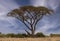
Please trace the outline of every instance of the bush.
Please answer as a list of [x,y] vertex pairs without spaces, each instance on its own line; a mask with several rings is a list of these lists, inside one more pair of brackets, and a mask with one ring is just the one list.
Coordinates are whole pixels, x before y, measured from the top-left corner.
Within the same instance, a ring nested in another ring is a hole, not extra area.
[[10,34],[6,34],[6,37],[15,37],[15,34],[11,33]]
[[34,36],[39,37],[44,37],[46,36],[42,33],[36,33],[36,35]]
[[15,37],[21,37],[19,38],[28,37],[28,35],[24,34],[16,34]]
[[26,34],[22,34],[22,36],[27,37],[29,36]]
[[16,34],[15,37],[22,38],[24,36],[21,34]]

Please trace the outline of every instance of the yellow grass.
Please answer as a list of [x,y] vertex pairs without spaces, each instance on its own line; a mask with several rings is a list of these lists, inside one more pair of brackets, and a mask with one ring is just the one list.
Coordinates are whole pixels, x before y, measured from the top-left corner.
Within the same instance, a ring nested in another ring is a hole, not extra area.
[[45,37],[47,38],[0,38],[0,41],[60,41],[60,37],[51,37],[53,38],[49,37]]

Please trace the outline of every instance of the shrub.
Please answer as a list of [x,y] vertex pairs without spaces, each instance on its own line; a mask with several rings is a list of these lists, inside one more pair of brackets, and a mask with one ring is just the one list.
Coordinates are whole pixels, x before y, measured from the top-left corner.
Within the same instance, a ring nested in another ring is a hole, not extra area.
[[14,37],[16,35],[12,33],[9,34],[6,34],[6,37]]
[[46,36],[42,33],[36,33],[36,35],[34,36],[39,37],[44,37]]

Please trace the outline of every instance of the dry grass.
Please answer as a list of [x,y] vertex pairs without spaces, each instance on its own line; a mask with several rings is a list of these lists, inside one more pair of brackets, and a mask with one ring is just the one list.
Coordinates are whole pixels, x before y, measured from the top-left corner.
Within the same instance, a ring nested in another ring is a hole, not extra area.
[[49,37],[44,37],[46,38],[0,38],[0,41],[60,41],[60,37],[51,37],[53,38]]

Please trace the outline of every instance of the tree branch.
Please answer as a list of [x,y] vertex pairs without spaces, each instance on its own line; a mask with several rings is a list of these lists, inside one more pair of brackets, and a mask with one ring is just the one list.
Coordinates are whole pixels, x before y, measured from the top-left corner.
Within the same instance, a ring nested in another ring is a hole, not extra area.
[[38,18],[35,22],[34,27],[34,31],[36,28],[36,26],[40,19],[41,20],[43,18],[43,14],[42,16]]
[[30,32],[29,33],[26,29],[25,31],[26,31],[28,35],[31,35]]
[[22,22],[30,31],[31,29],[25,22],[20,19],[21,18],[15,17]]

